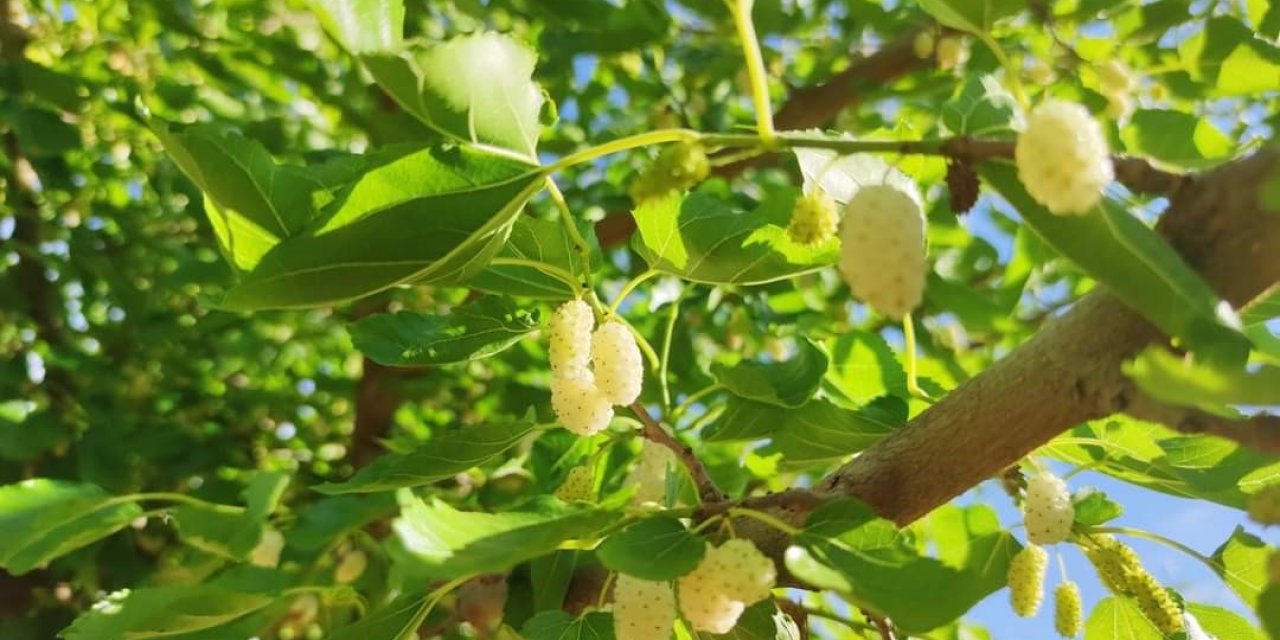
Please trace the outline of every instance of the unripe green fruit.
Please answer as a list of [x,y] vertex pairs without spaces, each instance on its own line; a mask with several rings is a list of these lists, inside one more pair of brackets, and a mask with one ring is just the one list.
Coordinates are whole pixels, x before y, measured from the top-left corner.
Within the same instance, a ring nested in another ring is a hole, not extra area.
[[807,245],[819,244],[829,240],[835,236],[839,223],[839,213],[835,202],[823,189],[815,187],[811,192],[798,198],[793,208],[788,228],[788,235],[796,243]]
[[686,143],[667,146],[653,163],[633,181],[630,190],[631,199],[637,203],[661,197],[673,191],[686,191],[706,179],[710,172],[710,161],[700,145]]
[[1083,619],[1082,600],[1078,585],[1073,582],[1063,582],[1055,590],[1055,629],[1062,637],[1069,638],[1077,636],[1081,632]]
[[1167,636],[1183,631],[1185,627],[1180,608],[1165,588],[1160,585],[1149,573],[1144,571],[1131,579],[1130,588],[1143,614],[1163,633]]
[[564,481],[554,492],[555,497],[567,502],[578,501],[592,501],[594,497],[594,471],[591,467],[584,465],[572,468],[568,473]]
[[1047,552],[1041,547],[1034,545],[1029,545],[1016,554],[1009,564],[1007,580],[1010,591],[1011,606],[1016,614],[1022,617],[1030,617],[1035,615],[1039,608],[1043,598],[1043,587],[1048,558]]
[[933,55],[936,43],[936,39],[933,33],[929,31],[922,31],[917,35],[913,41],[913,53],[920,59],[926,59]]
[[1267,526],[1280,524],[1280,484],[1271,484],[1249,496],[1247,504],[1247,512],[1250,518],[1260,524]]
[[969,45],[966,39],[961,36],[954,36],[948,35],[938,40],[936,47],[936,57],[939,69],[948,70],[961,66],[969,59],[970,53]]

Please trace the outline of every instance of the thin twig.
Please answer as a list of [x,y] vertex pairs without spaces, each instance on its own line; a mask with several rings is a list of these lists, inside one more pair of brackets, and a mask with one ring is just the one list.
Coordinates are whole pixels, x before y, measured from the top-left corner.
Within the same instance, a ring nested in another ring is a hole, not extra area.
[[1192,435],[1212,435],[1232,440],[1265,454],[1280,455],[1280,417],[1263,413],[1239,418],[1231,418],[1213,414],[1190,407],[1171,405],[1156,400],[1132,386],[1126,393],[1117,396],[1117,401],[1123,404],[1122,411],[1132,417],[1162,424],[1181,433]]
[[643,436],[652,442],[666,447],[676,454],[688,470],[697,488],[702,503],[716,503],[723,502],[727,496],[717,487],[704,466],[694,453],[692,448],[675,439],[662,425],[655,420],[639,401],[629,406],[644,426]]

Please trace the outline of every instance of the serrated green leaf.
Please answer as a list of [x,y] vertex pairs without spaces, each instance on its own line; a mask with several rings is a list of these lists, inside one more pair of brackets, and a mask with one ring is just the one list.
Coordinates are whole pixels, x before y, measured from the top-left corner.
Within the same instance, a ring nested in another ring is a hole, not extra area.
[[956,96],[942,105],[940,115],[942,124],[952,133],[958,135],[988,135],[1012,131],[1021,115],[1021,111],[1016,100],[1008,90],[1003,87],[994,75],[970,76]]
[[533,51],[503,34],[481,32],[455,38],[440,44],[415,44],[398,52],[365,55],[362,60],[377,82],[406,110],[434,129],[463,142],[490,144],[512,150],[532,160],[536,157],[536,146],[540,131],[539,117],[545,97],[532,77],[537,58]]
[[1157,234],[1109,199],[1087,216],[1056,216],[1034,201],[1017,178],[1015,167],[987,162],[980,169],[980,174],[1016,208],[1027,224],[1049,245],[1106,286],[1110,291],[1169,335],[1180,338],[1193,348],[1220,360],[1240,362],[1248,350],[1248,340],[1230,326],[1218,315],[1219,299],[1206,282]]
[[1008,562],[1021,547],[1015,539],[1000,528],[999,521],[987,507],[970,507],[976,517],[964,517],[968,541],[966,556],[948,562],[920,555],[891,522],[876,518],[867,506],[853,501],[842,501],[821,507],[811,515],[803,532],[785,554],[788,570],[815,587],[839,591],[859,607],[890,617],[904,632],[923,633],[957,619],[985,597],[1005,586]]
[[351,479],[341,483],[326,483],[313,488],[317,491],[328,494],[365,493],[426,485],[455,475],[487,462],[508,450],[527,435],[535,430],[535,425],[528,422],[516,423],[495,423],[441,430],[412,452],[404,454],[391,454],[380,457],[358,471]]
[[1189,37],[1178,46],[1179,56],[1193,79],[1205,83],[1213,95],[1251,97],[1260,93],[1280,89],[1280,48],[1274,43],[1257,37],[1254,32],[1237,18],[1226,15],[1216,15],[1207,19],[1204,30]]
[[267,520],[275,509],[291,477],[279,472],[259,472],[250,482],[242,493],[247,506],[238,512],[219,505],[186,504],[175,507],[170,513],[180,537],[187,544],[218,556],[238,561],[248,558],[261,539],[266,527]]
[[462,281],[478,272],[502,245],[515,218],[528,198],[542,186],[541,173],[535,166],[508,156],[468,146],[428,148],[381,157],[381,164],[367,171],[304,232],[274,246],[222,301],[227,308],[240,310],[319,306],[359,298],[409,280],[425,283]]
[[[1186,607],[1187,612],[1194,617],[1199,627],[1220,640],[1229,638],[1233,640],[1266,640],[1266,635],[1238,614],[1223,608],[1219,607],[1196,603],[1189,603]],[[1191,640],[1200,640],[1193,635]]]
[[136,503],[118,501],[97,486],[45,479],[30,479],[19,483],[0,487],[0,531],[6,532],[0,538],[0,567],[15,575],[20,575],[46,564],[52,560],[112,534],[121,529],[143,512]]
[[825,463],[866,449],[906,421],[907,405],[899,398],[885,397],[875,401],[858,410],[843,409],[823,399],[812,400],[798,408],[788,408],[732,398],[726,404],[726,410],[702,435],[707,442],[723,442],[772,438],[771,450],[780,453],[787,464],[802,465]]
[[398,47],[403,41],[405,11],[402,0],[310,0],[326,30],[347,50],[357,54],[389,50]]
[[977,34],[987,32],[1001,19],[1015,15],[1026,8],[1025,3],[1017,0],[920,0],[920,7],[944,25],[952,28]]
[[352,532],[372,521],[395,512],[397,506],[392,493],[369,495],[349,495],[321,498],[301,511],[286,535],[288,546],[307,551],[317,551],[325,548],[335,540]]
[[797,342],[797,354],[785,361],[778,362],[742,361],[732,366],[717,364],[712,367],[712,374],[729,392],[741,398],[767,404],[793,408],[801,406],[815,394],[827,369],[828,361],[826,354],[810,341],[802,339]]
[[906,374],[894,351],[880,334],[862,331],[852,331],[842,335],[828,344],[829,364],[825,378],[832,388],[850,402],[861,404],[885,395],[907,397]]
[[635,212],[638,231],[632,242],[636,250],[652,268],[692,281],[710,284],[757,285],[784,279],[834,263],[838,252],[836,243],[826,243],[813,247],[796,244],[788,238],[786,228],[796,193],[789,190],[777,190],[760,207],[750,212],[740,212],[714,196],[701,192],[686,195],[674,194],[644,202]]
[[437,500],[428,503],[410,496],[402,505],[401,515],[392,525],[406,549],[420,560],[436,578],[449,578],[498,572],[553,551],[562,543],[569,540],[594,537],[605,526],[617,520],[621,516],[614,512],[580,504],[569,505],[553,499],[537,499],[519,511],[497,513],[463,512]]
[[1124,509],[1122,505],[1112,500],[1102,491],[1090,488],[1081,491],[1073,497],[1073,503],[1075,515],[1075,523],[1080,526],[1097,526],[1123,515]]
[[1135,112],[1127,125],[1121,131],[1121,139],[1130,153],[1147,156],[1173,166],[1189,168],[1198,168],[1215,165],[1230,157],[1235,151],[1235,143],[1208,120],[1188,113],[1171,110],[1142,109]]
[[1095,605],[1086,622],[1084,636],[1085,640],[1164,640],[1165,636],[1144,616],[1135,602],[1127,598],[1109,597],[1102,600]]
[[561,610],[573,578],[579,552],[575,550],[559,550],[550,554],[536,558],[530,562],[530,577],[533,605],[534,613],[552,610]]
[[427,613],[430,601],[427,596],[417,593],[410,593],[399,596],[393,601],[371,612],[353,624],[337,629],[327,640],[406,640],[417,635],[417,628]]
[[279,574],[268,572],[252,572],[239,574],[231,574],[211,584],[172,586],[126,590],[110,594],[59,634],[66,640],[141,640],[151,638],[167,638],[199,640],[228,636],[231,626],[276,602],[283,583]]
[[700,537],[693,534],[676,518],[659,516],[639,521],[609,536],[597,549],[597,556],[608,569],[650,581],[665,581],[674,579],[693,570],[704,555],[706,542]]
[[354,347],[379,364],[393,366],[432,366],[471,361],[492,356],[510,347],[538,326],[537,314],[524,310],[510,300],[496,297],[486,297],[457,307],[447,314],[435,315],[406,311],[368,316],[348,327]]
[[[506,244],[497,257],[516,258],[550,265],[575,275],[581,282],[584,278],[582,261],[561,221],[539,219],[522,215],[516,221]],[[492,265],[468,282],[470,287],[491,293],[554,300],[565,300],[577,296],[577,290],[564,282],[532,267],[508,265]],[[604,261],[591,224],[578,224],[579,231],[589,245],[591,265],[599,265]]]
[[613,640],[614,636],[612,614],[603,612],[589,612],[580,617],[575,617],[563,611],[546,611],[535,616],[526,622],[519,632],[525,640]]
[[1247,532],[1241,527],[1237,527],[1232,534],[1211,556],[1222,578],[1247,606],[1254,609],[1258,606],[1260,594],[1268,584],[1267,567],[1268,557],[1275,549],[1256,536]]
[[1261,364],[1244,369],[1189,361],[1162,348],[1153,347],[1145,350],[1134,359],[1125,364],[1124,371],[1145,393],[1158,400],[1176,405],[1191,406],[1222,415],[1234,416],[1239,414],[1231,405],[1280,405],[1280,366]]

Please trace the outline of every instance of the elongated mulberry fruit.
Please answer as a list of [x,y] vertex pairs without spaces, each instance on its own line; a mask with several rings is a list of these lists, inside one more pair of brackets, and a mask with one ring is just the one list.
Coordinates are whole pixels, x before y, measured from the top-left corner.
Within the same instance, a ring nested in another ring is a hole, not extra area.
[[670,637],[676,615],[675,597],[672,589],[668,583],[647,581],[623,574],[618,574],[614,588],[613,620],[616,640],[665,640]]
[[607,428],[614,416],[612,404],[597,388],[594,377],[590,371],[581,370],[562,374],[553,372],[551,383],[551,398],[553,410],[565,428],[580,435],[587,436],[597,433]]
[[1043,587],[1048,558],[1047,552],[1041,547],[1034,545],[1028,545],[1015,555],[1009,566],[1007,578],[1012,608],[1016,614],[1022,617],[1031,617],[1037,613],[1043,598]]
[[808,245],[820,244],[834,238],[839,224],[839,213],[835,202],[822,188],[816,187],[810,193],[802,195],[795,202],[787,230],[790,239],[799,244]]
[[1038,545],[1056,544],[1069,538],[1074,518],[1074,508],[1068,488],[1062,479],[1050,473],[1040,473],[1029,480],[1027,487],[1023,506],[1026,529],[1029,541]]
[[554,313],[550,322],[550,335],[549,360],[553,373],[559,374],[572,373],[586,370],[590,359],[591,347],[591,333],[595,323],[594,313],[587,303],[578,298],[562,304]]
[[1143,572],[1132,577],[1130,584],[1130,588],[1144,616],[1156,626],[1166,637],[1185,630],[1181,609],[1166,589],[1147,572]]
[[591,340],[591,355],[596,384],[602,394],[613,404],[628,405],[636,401],[642,389],[643,377],[643,360],[635,338],[629,328],[621,322],[609,321],[601,325],[595,332]]
[[861,187],[847,205],[840,230],[842,246],[839,269],[855,296],[863,300],[880,313],[893,319],[900,319],[918,306],[922,300],[927,269],[925,247],[926,222],[918,194],[909,193],[891,185],[872,185]]
[[554,492],[555,497],[567,502],[576,501],[592,501],[594,497],[594,471],[590,466],[582,465],[571,469],[563,482]]
[[1092,537],[1094,544],[1084,547],[1085,555],[1093,565],[1100,580],[1111,591],[1119,595],[1132,595],[1131,585],[1134,576],[1145,572],[1140,560],[1135,552],[1131,548],[1108,535]]
[[716,548],[708,543],[703,559],[692,572],[680,578],[678,584],[680,611],[696,630],[722,634],[731,630],[747,606],[768,597],[776,579],[776,568],[749,540],[734,539]]
[[1083,618],[1083,607],[1079,586],[1074,582],[1067,581],[1059,584],[1055,590],[1055,630],[1065,638],[1073,638],[1081,633]]
[[1017,138],[1015,156],[1019,177],[1032,198],[1056,214],[1087,214],[1101,201],[1103,189],[1113,180],[1113,170],[1107,142],[1097,121],[1079,104],[1051,99],[1037,106],[1029,116],[1025,130]]

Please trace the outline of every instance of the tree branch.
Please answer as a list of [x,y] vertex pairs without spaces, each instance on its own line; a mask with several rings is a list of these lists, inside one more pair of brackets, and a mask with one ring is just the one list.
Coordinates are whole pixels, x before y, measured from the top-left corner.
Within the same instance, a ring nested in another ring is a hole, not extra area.
[[635,402],[629,407],[644,426],[643,436],[650,441],[668,448],[680,459],[691,475],[703,503],[723,504],[726,511],[731,505],[725,502],[727,495],[717,487],[704,466],[694,453],[691,447],[680,442],[667,432],[665,428],[654,419],[640,402]]
[[1261,414],[1238,418],[1229,418],[1191,408],[1167,404],[1154,399],[1131,385],[1131,392],[1121,397],[1125,404],[1123,412],[1135,418],[1163,424],[1179,432],[1190,435],[1211,435],[1233,440],[1260,452],[1273,455],[1280,455],[1280,416]]

